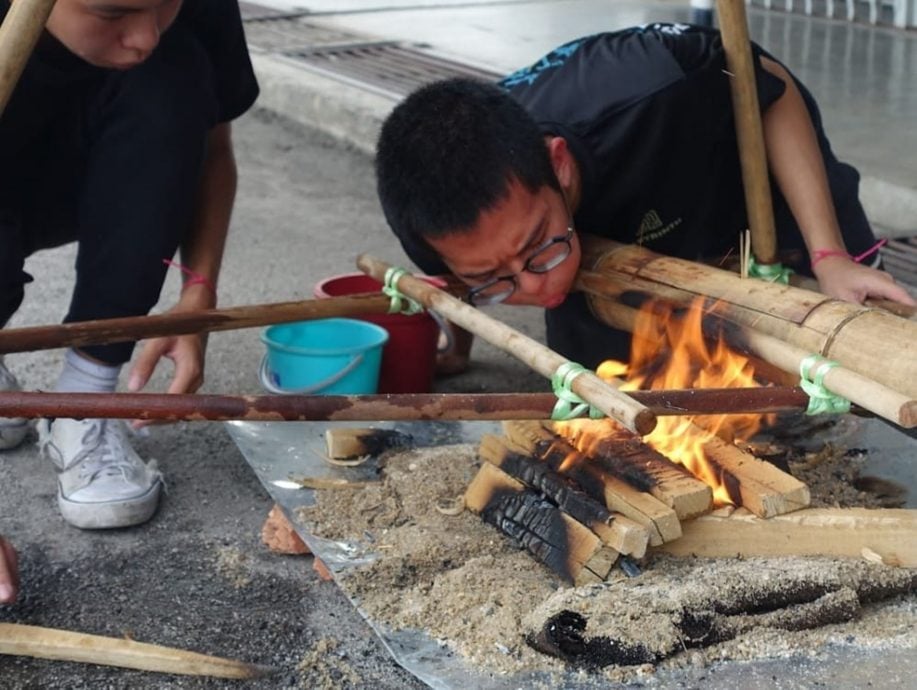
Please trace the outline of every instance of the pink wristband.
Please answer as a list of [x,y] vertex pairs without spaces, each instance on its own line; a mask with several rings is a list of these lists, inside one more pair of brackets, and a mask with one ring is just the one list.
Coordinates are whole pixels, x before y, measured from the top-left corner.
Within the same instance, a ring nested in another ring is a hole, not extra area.
[[845,251],[825,249],[813,251],[811,255],[811,267],[814,267],[817,263],[826,258],[834,256],[840,256],[848,258],[857,263],[860,263],[870,256],[879,251],[880,248],[886,244],[888,240],[883,238],[877,242],[874,246],[861,254],[856,256],[851,255]]
[[202,284],[208,287],[215,297],[217,294],[216,285],[209,279],[202,275],[195,272],[181,264],[170,259],[163,259],[163,263],[168,266],[178,268],[186,277],[183,281],[183,287],[187,287],[193,285]]

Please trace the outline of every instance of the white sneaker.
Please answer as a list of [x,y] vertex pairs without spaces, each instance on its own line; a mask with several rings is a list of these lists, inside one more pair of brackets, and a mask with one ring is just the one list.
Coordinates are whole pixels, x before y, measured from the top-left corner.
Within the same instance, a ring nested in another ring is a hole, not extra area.
[[[29,424],[27,419],[18,417],[14,418],[6,418],[0,417],[0,450],[13,449],[21,443],[28,432]],[[2,357],[0,357],[0,392],[20,391],[20,387],[14,376],[8,370],[5,366]]]
[[142,523],[150,519],[156,510],[163,482],[161,473],[157,470],[155,460],[146,465],[129,444],[124,423],[117,420],[88,419],[82,420],[60,418],[39,421],[40,449],[55,465],[59,474],[58,501],[62,516],[71,525],[84,529],[96,529],[125,527]]

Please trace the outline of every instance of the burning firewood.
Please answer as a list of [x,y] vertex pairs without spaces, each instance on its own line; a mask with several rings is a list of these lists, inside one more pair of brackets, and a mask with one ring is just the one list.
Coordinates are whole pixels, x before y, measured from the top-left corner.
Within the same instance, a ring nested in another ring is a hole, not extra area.
[[620,429],[620,433],[600,435],[583,433],[587,427],[579,422],[547,424],[548,430],[568,440],[573,447],[578,449],[592,462],[596,462],[615,476],[627,479],[630,483],[652,495],[673,509],[680,520],[689,519],[710,511],[713,504],[713,495],[711,487],[692,476],[684,467],[673,463],[641,441],[639,437]]
[[607,468],[592,462],[546,429],[539,422],[504,422],[504,431],[512,441],[543,461],[553,470],[569,476],[585,491],[604,504],[608,510],[619,512],[647,528],[651,545],[656,545],[679,538],[681,534],[681,527],[674,510],[644,491],[609,473]]
[[528,551],[541,562],[567,581],[577,586],[604,581],[617,559],[618,552],[604,545],[595,533],[568,515],[538,492],[528,489],[521,483],[490,463],[484,463],[465,493],[465,505]]
[[609,512],[604,504],[589,496],[571,480],[553,471],[544,463],[526,454],[525,450],[514,446],[506,439],[487,434],[481,438],[480,456],[530,488],[541,492],[572,517],[587,526],[601,538],[604,543],[620,553],[640,558],[644,555],[648,544],[649,534],[645,528],[622,515]]

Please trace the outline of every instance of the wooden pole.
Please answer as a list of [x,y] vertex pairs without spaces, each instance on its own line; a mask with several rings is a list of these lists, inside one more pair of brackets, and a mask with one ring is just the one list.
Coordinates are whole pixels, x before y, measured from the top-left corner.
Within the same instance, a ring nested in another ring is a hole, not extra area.
[[[397,287],[406,295],[420,302],[426,307],[439,313],[461,327],[481,337],[493,345],[518,358],[537,372],[549,378],[568,360],[545,346],[450,295],[410,275],[404,275],[398,281]],[[580,397],[629,429],[643,435],[651,432],[656,426],[656,416],[647,408],[587,371],[572,380],[571,389]],[[383,282],[391,265],[364,253],[358,259],[357,264],[362,271]]]
[[[917,397],[917,323],[880,310],[846,302],[800,288],[763,281],[742,280],[737,274],[695,262],[657,254],[645,248],[592,237],[582,237],[583,265],[596,274],[613,277],[634,291],[660,296],[685,305],[699,296],[717,303],[716,311],[724,319],[750,327],[812,353],[817,353],[913,399]],[[581,288],[601,297],[604,289],[598,282],[587,288],[580,279]],[[590,300],[594,312],[598,304]]]
[[730,75],[730,83],[748,219],[750,227],[752,247],[756,261],[761,264],[777,264],[776,235],[764,137],[756,85],[752,51],[748,31],[744,0],[717,0],[720,29]]
[[[549,419],[556,400],[552,393],[468,394],[406,394],[329,396],[243,396],[135,393],[55,393],[13,391],[0,393],[0,417],[53,418],[108,418],[168,421],[368,421]],[[799,388],[770,387],[765,388],[688,390],[631,391],[626,394],[660,415],[691,415],[780,412],[805,409],[809,397]]]
[[[877,415],[907,429],[917,427],[917,401],[870,378],[843,366],[836,366],[824,375],[823,382],[828,390]],[[749,353],[793,375],[799,376],[801,363],[813,353],[749,327],[736,324],[723,324],[719,315],[715,311],[702,320],[702,326],[709,337],[724,336],[733,347]],[[615,301],[613,297],[624,295],[633,285],[607,275],[581,272],[579,282],[596,296],[592,302],[594,311],[605,324],[633,333],[637,310]],[[601,297],[594,291],[600,286]]]
[[54,6],[56,0],[16,0],[11,3],[0,29],[0,115],[4,111],[28,60]]
[[0,354],[67,347],[75,347],[141,340],[147,338],[257,327],[272,324],[324,318],[387,313],[391,299],[379,293],[366,294],[280,303],[242,306],[228,308],[100,320],[14,329],[0,330]]
[[100,636],[50,628],[11,623],[0,623],[0,654],[89,663],[165,673],[240,679],[261,677],[274,671],[270,669],[224,658],[124,639]]

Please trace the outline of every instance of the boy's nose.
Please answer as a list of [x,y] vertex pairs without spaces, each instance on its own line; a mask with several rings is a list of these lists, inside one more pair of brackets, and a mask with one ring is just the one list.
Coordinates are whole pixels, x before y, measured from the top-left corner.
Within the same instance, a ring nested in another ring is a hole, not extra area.
[[122,42],[126,48],[139,51],[145,56],[152,52],[159,43],[161,32],[157,15],[153,12],[143,12],[137,14],[125,32]]

